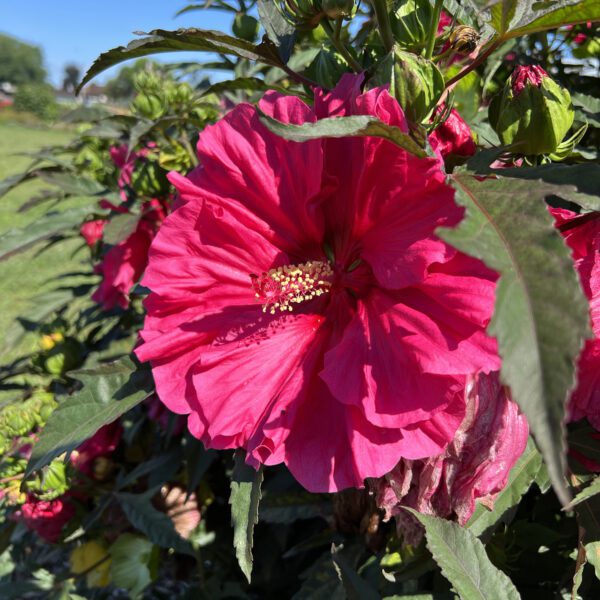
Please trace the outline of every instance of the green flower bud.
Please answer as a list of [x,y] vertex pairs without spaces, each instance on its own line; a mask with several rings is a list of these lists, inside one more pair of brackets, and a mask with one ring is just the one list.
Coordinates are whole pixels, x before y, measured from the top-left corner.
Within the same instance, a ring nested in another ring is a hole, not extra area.
[[395,40],[404,47],[412,49],[420,48],[425,45],[433,13],[433,8],[432,3],[428,0],[412,0],[408,2],[403,2],[399,8],[390,15],[391,19],[391,25]]
[[518,66],[512,74],[503,91],[490,103],[489,114],[490,122],[504,145],[513,146],[516,153],[527,155],[536,155],[549,154],[557,150],[561,142],[573,124],[574,112],[569,92],[556,83],[540,66]]
[[475,50],[479,41],[480,37],[479,33],[471,27],[464,25],[457,25],[452,31],[449,37],[449,42],[450,46],[455,53],[467,55]]
[[83,349],[81,344],[74,338],[67,338],[61,343],[57,344],[45,358],[43,364],[46,371],[51,374],[56,375],[61,375],[81,365],[83,357]]
[[428,121],[430,115],[444,90],[444,77],[433,62],[406,51],[396,49],[383,60],[372,79],[374,85],[390,84],[390,91],[402,107],[408,120],[414,123],[420,123]]
[[297,28],[308,30],[318,27],[322,19],[326,17],[320,0],[279,0],[279,6],[282,13],[286,19]]
[[253,17],[244,13],[237,13],[232,26],[232,30],[235,36],[242,39],[252,42],[254,42],[257,38],[259,30],[259,22]]
[[131,104],[131,109],[134,113],[151,120],[155,120],[163,116],[165,109],[162,99],[157,94],[139,93]]
[[164,170],[156,161],[148,160],[139,163],[135,168],[132,175],[131,186],[139,195],[147,197],[154,197],[168,192],[169,188],[169,184]]
[[327,89],[333,89],[336,84],[344,73],[348,72],[349,68],[346,62],[340,54],[330,49],[322,48],[308,67],[306,71],[307,75],[320,86]]

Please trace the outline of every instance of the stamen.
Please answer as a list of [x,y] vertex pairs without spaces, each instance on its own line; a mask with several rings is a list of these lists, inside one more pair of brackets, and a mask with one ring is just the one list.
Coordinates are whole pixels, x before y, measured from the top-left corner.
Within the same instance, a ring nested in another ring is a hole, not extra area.
[[309,261],[299,265],[287,265],[272,269],[259,275],[250,275],[256,300],[263,304],[263,313],[269,310],[270,314],[275,314],[276,310],[284,312],[293,310],[293,305],[313,299],[329,291],[333,272],[329,264],[321,261]]

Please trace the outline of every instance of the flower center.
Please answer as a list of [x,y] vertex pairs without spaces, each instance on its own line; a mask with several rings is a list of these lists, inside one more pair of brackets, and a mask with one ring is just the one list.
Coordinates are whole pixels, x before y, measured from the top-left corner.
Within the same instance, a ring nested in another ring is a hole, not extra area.
[[334,273],[329,263],[318,261],[309,261],[299,265],[286,265],[272,269],[259,275],[250,275],[256,299],[263,304],[263,312],[269,310],[270,314],[275,314],[276,310],[285,311],[293,311],[293,305],[308,301],[329,291],[332,285],[331,280]]

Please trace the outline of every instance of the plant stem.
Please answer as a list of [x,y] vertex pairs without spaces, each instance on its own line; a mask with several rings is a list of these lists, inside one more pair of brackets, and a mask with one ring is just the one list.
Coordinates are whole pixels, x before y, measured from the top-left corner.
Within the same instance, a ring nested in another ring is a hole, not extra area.
[[443,4],[443,0],[436,0],[429,28],[427,43],[425,50],[425,59],[432,59],[435,43],[437,36],[437,31],[441,13]]
[[449,89],[488,58],[501,44],[500,40],[495,40],[485,51],[481,53],[468,65],[446,83],[446,89]]
[[335,32],[328,20],[322,20],[322,26],[334,46],[350,66],[354,72],[359,73],[364,70],[362,67],[350,53],[340,38],[342,24],[342,20],[341,18],[336,21],[336,27]]
[[386,52],[390,52],[394,45],[394,39],[389,18],[386,0],[371,0],[372,5],[375,12],[376,17],[379,30]]

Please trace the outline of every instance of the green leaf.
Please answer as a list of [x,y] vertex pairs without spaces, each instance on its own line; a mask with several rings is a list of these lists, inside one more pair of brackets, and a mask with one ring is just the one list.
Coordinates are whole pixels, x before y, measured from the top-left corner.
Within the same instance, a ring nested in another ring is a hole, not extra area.
[[153,30],[148,34],[140,33],[147,36],[130,42],[126,47],[121,46],[110,50],[100,55],[89,69],[78,87],[77,92],[87,83],[97,75],[109,68],[126,60],[164,52],[183,51],[202,51],[226,54],[230,54],[253,61],[257,61],[278,67],[284,66],[278,54],[276,46],[271,42],[264,42],[258,45],[216,31],[191,28],[193,29],[179,29],[175,31]]
[[332,551],[332,559],[339,577],[344,587],[346,594],[347,600],[379,600],[380,596],[376,590],[366,581],[359,576],[339,550],[334,548]]
[[121,214],[116,214],[107,222],[103,232],[103,241],[109,244],[115,245],[126,239],[128,237],[134,232],[140,220],[140,216],[133,213],[119,213]]
[[505,39],[557,28],[564,25],[583,23],[600,19],[600,3],[596,0],[502,0],[493,5],[490,12],[492,27]]
[[463,600],[487,599],[492,600],[519,600],[520,596],[517,590],[505,573],[499,570],[491,563],[481,542],[472,532],[455,523],[437,517],[421,514],[411,509],[406,509],[425,527],[427,546],[436,562],[440,567],[444,576]]
[[231,488],[230,499],[232,524],[234,529],[234,545],[239,566],[250,583],[253,560],[252,551],[254,526],[258,521],[258,513],[261,496],[261,486],[263,478],[263,472],[262,467],[257,471],[244,463],[245,453],[241,450],[237,450],[235,454],[235,462],[231,480]]
[[596,477],[591,484],[586,487],[580,492],[576,496],[564,509],[569,510],[592,497],[600,493],[600,477]]
[[46,214],[21,229],[11,229],[0,235],[0,261],[27,249],[37,243],[79,226],[83,220],[90,212],[90,206],[79,206],[59,212],[55,211]]
[[43,170],[37,172],[38,177],[45,182],[58,187],[66,194],[80,196],[90,196],[102,194],[106,192],[106,187],[91,179],[85,177],[79,174],[72,174],[61,172],[54,172]]
[[150,370],[146,368],[138,368],[130,358],[123,358],[114,362],[102,365],[92,369],[85,369],[69,373],[83,383],[83,388],[64,400],[52,414],[40,435],[39,441],[34,445],[26,471],[25,478],[35,471],[50,463],[54,458],[74,450],[103,426],[112,422],[138,404],[152,393],[154,388]]
[[510,510],[516,506],[534,481],[541,467],[541,456],[530,438],[526,449],[511,471],[507,484],[494,499],[494,507],[491,511],[483,505],[478,502],[474,512],[466,526],[475,536],[485,538],[491,534],[500,521],[505,519]]
[[158,510],[151,504],[151,500],[155,493],[154,489],[143,494],[117,493],[115,495],[128,519],[134,527],[147,536],[149,540],[158,546],[194,556],[194,551],[190,543],[179,535],[168,515]]
[[501,376],[504,383],[510,386],[513,396],[527,417],[530,427],[547,465],[551,481],[562,503],[566,504],[570,498],[564,479],[565,463],[564,417],[566,400],[575,380],[575,363],[585,338],[589,333],[588,303],[580,285],[569,250],[554,226],[544,201],[545,197],[556,192],[555,187],[541,182],[532,183],[500,177],[481,181],[467,174],[456,174],[453,178],[458,202],[466,208],[466,216],[455,230],[439,230],[440,236],[455,247],[484,261],[487,265],[501,274],[497,284],[494,316],[487,331],[497,338],[502,363]]
[[140,597],[143,591],[152,581],[152,577],[150,569],[150,564],[153,552],[153,546],[151,542],[139,536],[124,532],[108,549],[111,556],[110,575],[111,583],[128,591],[133,599]]
[[287,63],[290,58],[293,49],[295,38],[295,27],[283,17],[275,2],[268,0],[258,0],[257,5],[260,21],[265,30],[267,36],[276,47],[283,63]]
[[342,117],[334,117],[321,119],[314,123],[306,123],[302,125],[284,124],[264,114],[257,108],[260,115],[260,120],[270,131],[279,136],[292,141],[301,142],[319,138],[366,137],[381,137],[393,143],[418,157],[427,157],[426,152],[407,134],[397,127],[385,124],[376,117],[365,115]]
[[600,210],[600,165],[592,163],[583,163],[570,165],[551,164],[528,168],[510,168],[504,169],[474,168],[475,173],[485,175],[493,173],[505,177],[529,180],[541,180],[546,183],[556,185],[553,193],[588,210]]

